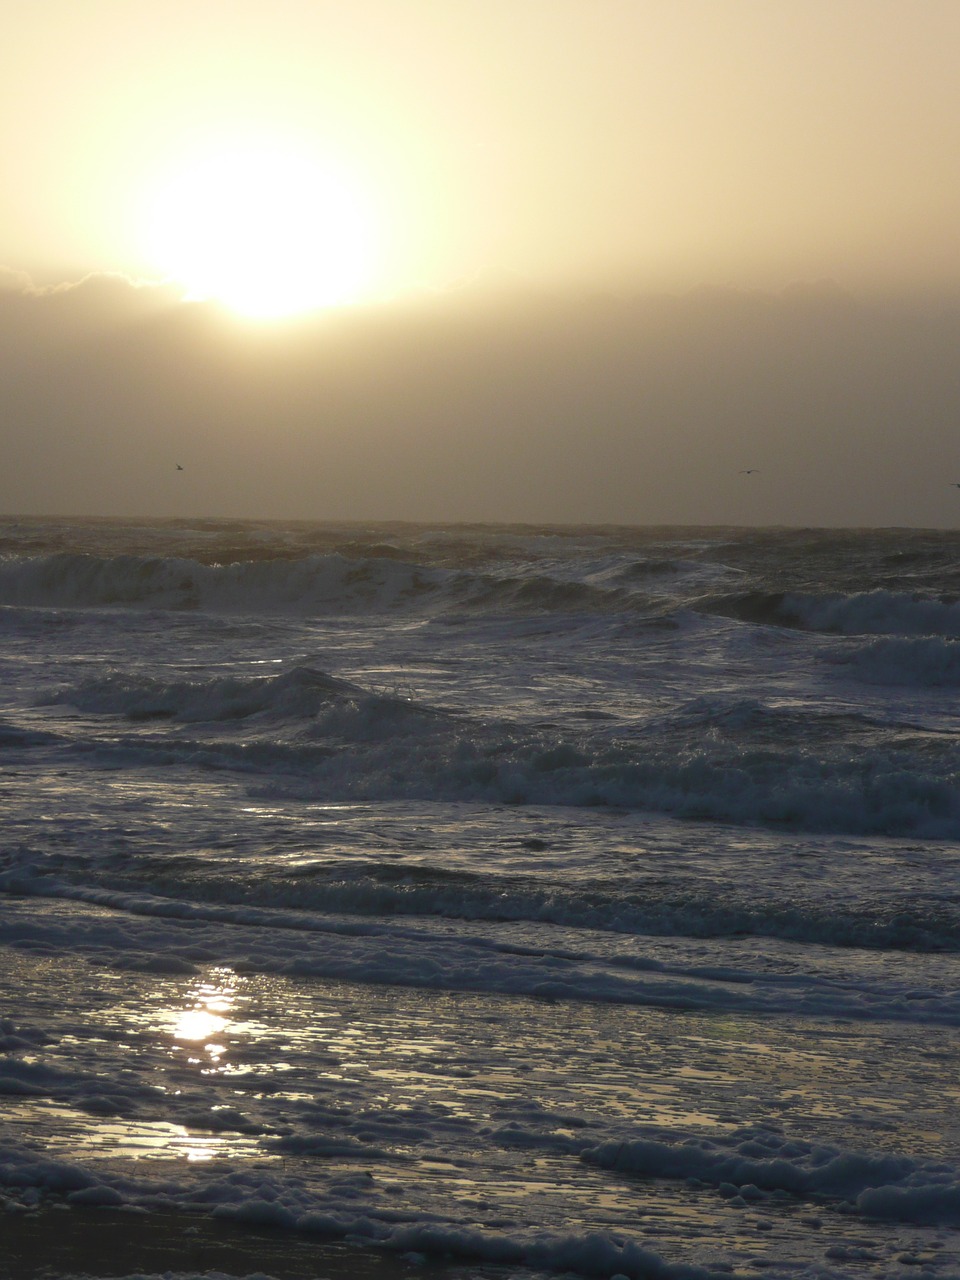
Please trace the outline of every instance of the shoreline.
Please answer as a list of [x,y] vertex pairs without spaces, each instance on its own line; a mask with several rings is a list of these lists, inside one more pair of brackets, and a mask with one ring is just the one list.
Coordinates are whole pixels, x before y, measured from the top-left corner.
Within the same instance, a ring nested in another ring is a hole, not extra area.
[[56,1280],[60,1276],[108,1277],[190,1275],[218,1272],[237,1278],[252,1276],[281,1280],[405,1280],[415,1276],[432,1280],[451,1280],[473,1269],[431,1261],[411,1262],[393,1254],[333,1240],[237,1224],[205,1215],[176,1212],[141,1213],[105,1208],[46,1208],[0,1215],[0,1241],[4,1280]]

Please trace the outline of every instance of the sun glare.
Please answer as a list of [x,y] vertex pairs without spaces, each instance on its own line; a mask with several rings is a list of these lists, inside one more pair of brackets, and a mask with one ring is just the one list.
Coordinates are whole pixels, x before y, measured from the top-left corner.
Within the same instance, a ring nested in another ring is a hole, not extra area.
[[306,149],[301,151],[269,141],[247,141],[205,148],[178,162],[148,196],[146,218],[147,252],[156,269],[185,288],[189,298],[215,300],[237,312],[253,318],[277,318],[360,301],[374,285],[375,251],[372,211],[343,177],[317,163]]

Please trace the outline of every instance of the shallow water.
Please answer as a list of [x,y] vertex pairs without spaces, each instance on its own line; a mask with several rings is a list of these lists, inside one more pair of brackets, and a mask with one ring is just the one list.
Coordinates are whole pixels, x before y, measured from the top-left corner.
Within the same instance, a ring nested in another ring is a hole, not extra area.
[[956,1029],[960,1016],[960,798],[956,736],[958,534],[292,526],[20,521],[0,527],[1,804],[0,1194],[20,1212],[54,1204],[213,1214],[235,1222],[514,1271],[679,1276],[682,1265],[749,1274],[949,1275],[960,1267],[960,1161]]

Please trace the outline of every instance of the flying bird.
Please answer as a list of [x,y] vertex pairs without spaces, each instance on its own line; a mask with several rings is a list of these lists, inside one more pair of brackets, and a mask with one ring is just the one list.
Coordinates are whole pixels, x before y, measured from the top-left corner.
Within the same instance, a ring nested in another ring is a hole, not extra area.
[[177,471],[181,471],[184,469],[180,463],[176,464],[176,469]]
[[743,474],[747,475],[752,474],[759,473],[759,469],[752,468],[748,469],[741,469],[739,474]]

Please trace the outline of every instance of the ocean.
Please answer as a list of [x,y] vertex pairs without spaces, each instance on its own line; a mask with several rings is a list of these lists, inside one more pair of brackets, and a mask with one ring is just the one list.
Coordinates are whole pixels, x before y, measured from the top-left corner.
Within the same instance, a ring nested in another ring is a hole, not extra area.
[[427,1273],[440,1260],[468,1277],[945,1276],[960,1275],[960,715],[960,533],[947,531],[314,524],[215,520],[124,521],[8,518],[0,521],[0,1208],[7,1215],[162,1215],[385,1253]]

